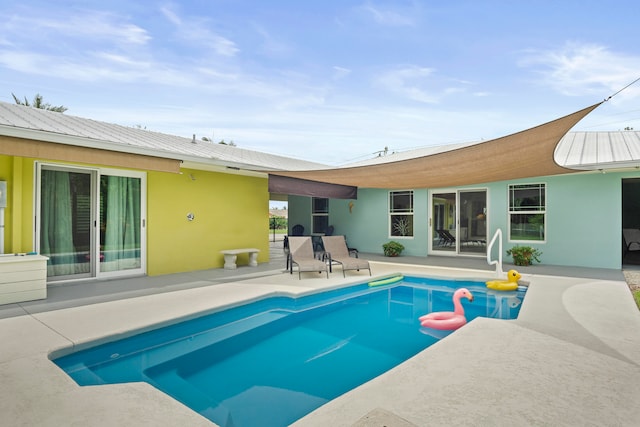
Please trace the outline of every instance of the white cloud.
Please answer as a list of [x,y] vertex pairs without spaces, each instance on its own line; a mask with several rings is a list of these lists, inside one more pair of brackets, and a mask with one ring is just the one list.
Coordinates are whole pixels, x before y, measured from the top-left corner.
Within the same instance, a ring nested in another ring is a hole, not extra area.
[[177,13],[176,13],[171,9],[171,5],[168,5],[170,4],[160,7],[160,11],[170,22],[176,26],[181,26],[182,24],[182,20]]
[[179,15],[179,12],[173,9],[172,5],[166,5],[160,8],[161,13],[173,24],[176,30],[176,36],[180,39],[188,43],[192,46],[194,43],[198,45],[212,50],[217,54],[222,56],[231,57],[235,56],[240,51],[236,43],[231,40],[216,33],[209,28],[210,23],[204,19],[192,16],[189,16],[184,19]]
[[21,15],[13,15],[4,21],[3,28],[14,37],[37,37],[43,44],[59,43],[61,39],[68,38],[90,40],[105,40],[117,44],[121,43],[133,45],[144,45],[152,38],[146,30],[136,25],[127,22],[122,18],[112,13],[95,11],[83,11],[70,14],[58,15],[54,11],[46,17],[38,16],[28,13]]
[[415,101],[426,103],[438,103],[440,96],[427,88],[429,81],[429,77],[433,76],[434,70],[430,68],[414,66],[409,66],[385,72],[375,78],[375,83],[388,91]]
[[71,82],[116,82],[121,83],[140,82],[151,83],[182,87],[196,85],[194,81],[180,69],[167,67],[153,62],[138,61],[125,56],[102,52],[89,53],[86,57],[69,57],[53,56],[32,52],[20,52],[0,51],[0,65],[5,68],[21,72],[26,74],[58,79]]
[[618,91],[639,77],[640,63],[640,56],[615,52],[605,46],[594,44],[567,43],[559,49],[546,51],[529,51],[519,64],[524,67],[530,67],[542,77],[542,83],[551,87],[558,92],[564,95],[576,96],[590,94],[597,94],[605,97]]
[[369,17],[373,19],[378,24],[386,26],[411,26],[415,25],[414,19],[414,15],[408,12],[401,12],[396,9],[387,8],[368,2],[358,7]]
[[261,37],[262,41],[260,48],[262,54],[272,57],[283,57],[287,56],[293,52],[292,46],[282,40],[277,38],[270,33],[262,26],[254,23],[253,26],[257,34]]
[[334,73],[333,74],[333,78],[334,80],[338,80],[347,77],[350,73],[351,75],[351,70],[343,67],[337,66],[333,66]]

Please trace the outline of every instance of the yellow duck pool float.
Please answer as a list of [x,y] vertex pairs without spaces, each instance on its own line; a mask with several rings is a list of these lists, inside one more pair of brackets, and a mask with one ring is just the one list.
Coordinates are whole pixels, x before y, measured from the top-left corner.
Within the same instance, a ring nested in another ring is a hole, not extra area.
[[507,274],[507,281],[503,280],[487,281],[486,284],[487,288],[495,290],[504,291],[515,291],[518,287],[518,281],[522,276],[518,271],[514,270],[510,270]]

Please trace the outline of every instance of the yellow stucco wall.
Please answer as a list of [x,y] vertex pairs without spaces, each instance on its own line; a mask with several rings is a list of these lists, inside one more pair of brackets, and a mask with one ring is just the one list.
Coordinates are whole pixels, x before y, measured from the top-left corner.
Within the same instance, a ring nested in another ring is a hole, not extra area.
[[[148,255],[148,275],[155,275],[222,267],[224,262],[220,250],[237,248],[254,247],[261,250],[257,262],[268,262],[268,192],[267,179],[185,169],[181,175],[153,172],[148,173],[148,223],[147,227]],[[248,260],[246,255],[239,255],[238,265],[246,265]],[[189,212],[195,216],[193,222],[186,219]]]
[[28,252],[33,250],[33,223],[32,219],[33,207],[33,170],[34,160],[10,156],[0,155],[0,180],[7,182],[7,206],[5,210],[5,224],[4,253]]
[[[9,156],[0,155],[0,181],[6,181],[8,187],[10,184],[12,173],[12,167]],[[10,231],[8,226],[5,226],[4,246],[5,252],[9,252],[10,248],[8,247],[8,243],[10,239],[9,235]],[[9,225],[9,209],[5,207],[5,223]]]
[[[156,275],[223,267],[224,261],[219,250],[248,247],[260,248],[258,262],[267,262],[269,258],[268,227],[268,213],[269,197],[267,179],[262,178],[185,169],[182,174],[159,172],[147,172],[147,274]],[[8,206],[5,210],[5,252],[28,252],[33,250],[34,178],[34,159],[0,155],[0,180],[7,181],[8,193]],[[239,255],[237,265],[246,265],[248,261],[247,255]],[[194,213],[194,221],[187,221],[187,213]],[[86,167],[99,167],[99,165],[80,165]]]

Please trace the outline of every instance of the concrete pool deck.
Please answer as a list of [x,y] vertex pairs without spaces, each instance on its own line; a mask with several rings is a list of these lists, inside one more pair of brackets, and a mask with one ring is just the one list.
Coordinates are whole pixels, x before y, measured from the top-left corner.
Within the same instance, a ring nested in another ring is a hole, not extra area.
[[[640,419],[640,314],[620,271],[582,269],[573,276],[555,274],[561,270],[537,266],[519,269],[530,286],[517,320],[508,321],[480,318],[388,372],[334,400],[293,424],[303,426],[541,425],[602,425],[635,426]],[[26,426],[88,425],[92,426],[187,425],[213,425],[209,421],[146,383],[80,387],[48,359],[51,352],[82,347],[106,337],[121,337],[175,321],[266,296],[285,293],[296,295],[369,280],[368,272],[348,272],[346,280],[338,270],[329,277],[306,272],[300,281],[297,275],[284,274],[281,267],[255,272],[240,267],[232,276],[221,269],[155,278],[123,279],[107,285],[122,290],[119,297],[85,295],[74,301],[57,296],[53,285],[51,301],[26,303],[13,307],[0,307],[0,420],[0,425]],[[371,262],[374,277],[397,273],[447,277],[494,278],[487,269],[388,263],[377,260]],[[157,290],[126,288],[136,280],[155,285]],[[72,288],[61,286],[58,293]],[[402,256],[399,261],[413,261]]]

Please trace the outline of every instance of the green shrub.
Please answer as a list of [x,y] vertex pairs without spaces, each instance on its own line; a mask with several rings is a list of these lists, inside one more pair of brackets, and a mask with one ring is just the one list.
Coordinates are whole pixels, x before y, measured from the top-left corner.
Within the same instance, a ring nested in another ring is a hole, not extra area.
[[390,242],[383,244],[383,251],[385,256],[387,256],[391,257],[400,255],[400,253],[404,250],[404,246],[401,244],[395,241],[390,241]]
[[515,265],[520,266],[525,266],[532,265],[533,261],[540,263],[539,257],[543,254],[540,250],[533,248],[529,246],[514,246],[514,247],[506,251],[506,254],[512,256]]

